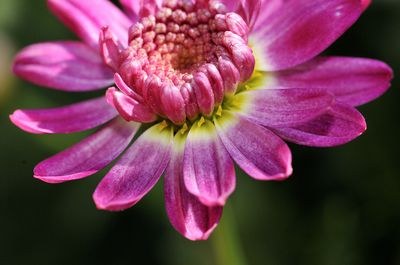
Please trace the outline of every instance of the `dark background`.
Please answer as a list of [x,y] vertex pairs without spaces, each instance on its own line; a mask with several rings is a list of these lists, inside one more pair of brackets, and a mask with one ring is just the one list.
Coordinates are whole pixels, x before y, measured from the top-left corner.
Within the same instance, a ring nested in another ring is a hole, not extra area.
[[[0,227],[0,265],[21,265],[108,264],[112,265],[137,264],[167,265],[206,264],[231,265],[235,264],[310,265],[331,265],[400,264],[400,182],[399,139],[400,135],[399,114],[399,81],[395,79],[391,90],[378,100],[360,108],[367,120],[369,128],[362,137],[342,147],[322,149],[292,146],[294,173],[290,179],[282,183],[257,182],[239,173],[237,188],[229,203],[228,209],[214,235],[208,242],[190,242],[179,235],[170,225],[165,214],[161,183],[135,207],[120,213],[96,211],[91,195],[105,171],[84,180],[58,185],[46,184],[32,178],[32,169],[37,163],[81,139],[86,133],[56,136],[40,136],[24,133],[9,122],[8,116],[15,108],[35,108],[54,107],[92,97],[94,93],[78,94],[58,92],[38,87],[15,78],[9,73],[10,61],[16,51],[29,44],[50,40],[75,39],[73,35],[48,12],[44,0],[0,0]],[[377,58],[391,64],[396,75],[400,68],[400,1],[377,0],[354,26],[328,50],[328,54]]]

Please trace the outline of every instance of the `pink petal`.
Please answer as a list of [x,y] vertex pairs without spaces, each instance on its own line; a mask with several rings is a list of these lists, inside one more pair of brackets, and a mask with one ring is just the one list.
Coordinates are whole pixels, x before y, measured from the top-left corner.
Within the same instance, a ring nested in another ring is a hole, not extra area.
[[79,42],[56,42],[42,43],[29,46],[21,51],[17,56],[14,63],[13,68],[14,73],[18,76],[37,85],[67,91],[74,91],[78,92],[83,91],[97,90],[105,87],[113,83],[113,73],[103,62],[98,54],[84,44]]
[[202,72],[199,72],[194,75],[194,81],[192,85],[194,89],[195,95],[197,99],[197,103],[201,112],[206,115],[210,115],[214,108],[215,99],[213,91],[213,87],[207,75]]
[[142,1],[136,0],[120,0],[120,2],[124,9],[127,14],[133,23],[138,21],[139,17],[140,7],[140,2]]
[[238,9],[239,5],[240,4],[242,0],[222,0],[218,1],[220,2],[226,7],[226,11],[229,12],[234,12]]
[[115,73],[114,78],[115,83],[120,90],[126,95],[138,101],[143,102],[143,97],[138,94],[130,87],[124,81],[119,73]]
[[300,126],[289,128],[279,128],[274,130],[278,135],[291,142],[303,145],[322,147],[329,147],[344,144],[351,141],[361,135],[366,129],[366,123],[364,118],[357,110],[350,106],[343,104],[337,104],[327,113],[322,115],[319,117]]
[[88,130],[94,128],[107,122],[117,116],[117,112],[106,101],[104,97],[93,99],[61,107],[49,109],[23,110],[16,110],[10,117],[11,121],[17,126],[23,130],[31,133],[40,134],[70,133]]
[[103,27],[101,30],[99,39],[99,43],[100,53],[105,64],[111,68],[115,72],[119,71],[120,65],[121,51],[122,49],[111,31],[108,27]]
[[127,123],[120,119],[116,119],[111,123],[82,141],[56,155],[51,157],[37,165],[34,170],[34,177],[49,183],[59,183],[83,178],[91,175],[102,169],[110,163],[128,146],[139,127],[138,123]]
[[185,102],[180,91],[178,87],[171,83],[163,87],[162,95],[161,96],[161,100],[163,107],[163,111],[170,121],[171,120],[174,124],[182,124],[186,121],[185,106]]
[[323,89],[271,89],[267,89],[248,91],[237,94],[233,100],[233,110],[242,116],[254,122],[264,126],[275,127],[286,127],[301,124],[314,118],[326,112],[334,103],[334,99],[333,95],[329,94]]
[[93,196],[95,202],[98,209],[111,210],[117,211],[126,209],[137,203],[141,198],[147,194],[156,183],[167,166],[170,159],[170,154],[173,141],[173,131],[169,128],[165,128],[160,124],[152,127],[139,137],[136,141],[126,152],[111,170],[103,179],[98,186]]
[[134,121],[143,123],[147,123],[154,122],[158,117],[145,105],[126,95],[121,92],[116,90],[116,88],[112,87],[107,92],[107,98],[113,101],[111,105],[115,107],[123,118],[128,121]]
[[361,3],[363,10],[366,10],[370,4],[371,4],[372,0],[361,0]]
[[269,23],[269,20],[272,20],[274,15],[275,16],[279,15],[279,12],[275,12],[277,11],[284,5],[287,0],[262,0],[264,1],[259,1],[261,2],[260,11],[258,15],[254,25],[253,28],[254,31],[258,31],[262,28]]
[[[247,23],[248,27],[249,26],[250,30],[253,28],[257,21],[261,10],[265,10],[266,9],[262,9],[262,5],[266,5],[269,1],[255,0],[241,0],[240,3],[237,13],[240,14]],[[265,4],[262,2],[266,2]]]
[[291,157],[291,153],[289,148],[284,141],[283,141],[271,131],[265,128],[248,121],[245,119],[228,111],[224,111],[221,117],[214,119],[219,136],[229,153],[238,165],[250,176],[259,180],[283,180],[292,174]]
[[186,136],[178,132],[178,133],[175,137],[172,157],[168,167],[164,182],[165,200],[167,213],[171,223],[177,231],[190,240],[206,240],[218,224],[222,213],[222,207],[209,207],[204,205],[194,196],[187,191],[184,184],[183,171],[183,159]]
[[230,194],[234,191],[235,185],[235,173],[233,163],[228,153],[219,139],[214,126],[210,121],[206,121],[200,120],[191,127],[186,143],[184,155],[184,180],[187,190],[194,195],[204,204],[208,206],[223,206]]
[[256,52],[257,59],[263,62],[258,64],[259,70],[269,71],[274,70],[281,70],[298,65],[311,59],[323,51],[341,36],[359,17],[361,13],[361,5],[359,0],[333,0],[329,1],[323,0],[299,0],[295,1],[289,1],[282,5],[276,12],[280,15],[272,16],[265,25],[254,30],[250,38]]
[[393,73],[389,66],[382,62],[370,59],[338,57],[319,57],[309,62],[288,70],[273,73],[275,81],[274,85],[281,87],[298,88],[323,88],[335,95],[340,102],[355,106],[361,105],[371,101],[382,95],[390,86],[390,82],[393,76]]
[[128,44],[128,29],[132,23],[129,18],[110,1],[106,0],[48,0],[48,5],[50,9],[59,19],[82,39],[86,43],[94,48],[98,47],[99,34],[102,27],[108,26],[116,35],[119,41],[125,46]]

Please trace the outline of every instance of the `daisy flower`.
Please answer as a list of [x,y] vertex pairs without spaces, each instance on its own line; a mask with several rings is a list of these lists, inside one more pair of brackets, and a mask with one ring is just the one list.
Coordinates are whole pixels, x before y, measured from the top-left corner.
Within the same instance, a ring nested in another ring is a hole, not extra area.
[[17,55],[14,65],[16,75],[38,85],[69,92],[84,92],[108,88],[103,96],[71,105],[51,109],[17,110],[10,117],[13,123],[27,132],[38,134],[66,134],[100,127],[95,133],[73,146],[39,163],[34,170],[34,177],[49,183],[58,183],[85,178],[99,171],[118,158],[113,167],[100,182],[93,195],[97,208],[115,211],[124,210],[134,205],[150,191],[164,173],[165,204],[168,216],[173,226],[189,240],[206,240],[219,222],[224,204],[235,188],[235,173],[234,162],[251,177],[258,180],[284,180],[292,174],[291,153],[285,141],[310,146],[327,147],[347,143],[362,134],[366,128],[365,119],[355,108],[378,97],[388,89],[392,75],[391,69],[384,63],[372,59],[318,56],[356,22],[370,1],[356,0],[129,0],[119,0],[124,12],[107,0],[48,0],[49,9],[82,40],[40,43],[27,47]]

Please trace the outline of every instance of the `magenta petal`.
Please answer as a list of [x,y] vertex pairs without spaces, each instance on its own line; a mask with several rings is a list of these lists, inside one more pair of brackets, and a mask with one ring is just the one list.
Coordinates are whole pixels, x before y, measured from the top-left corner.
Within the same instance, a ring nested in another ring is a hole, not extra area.
[[183,159],[186,136],[178,133],[175,137],[171,161],[170,162],[165,177],[164,185],[166,210],[171,223],[177,231],[190,240],[206,240],[218,224],[222,213],[222,207],[209,207],[204,205],[194,196],[187,191],[184,184],[183,171]]
[[237,112],[242,116],[258,124],[269,127],[286,127],[301,124],[318,116],[327,111],[334,103],[334,96],[321,89],[264,89],[258,90],[248,91],[237,94],[232,100],[233,110]]
[[37,85],[53,88],[66,91],[87,91],[101,89],[113,83],[113,72],[106,66],[105,66],[98,53],[94,51],[84,44],[79,42],[67,41],[62,42],[56,42],[42,43],[29,46],[21,51],[16,57],[13,68],[14,73],[18,76]]
[[270,18],[267,23],[252,32],[251,38],[255,48],[261,54],[256,54],[263,63],[257,64],[261,67],[259,70],[269,71],[274,70],[282,70],[302,63],[314,57],[323,51],[342,35],[359,17],[361,13],[361,4],[359,0],[332,0],[328,1],[324,0],[298,0],[296,1],[288,1],[275,11],[280,14]]
[[164,127],[162,123],[152,127],[139,137],[136,141],[126,152],[100,183],[93,194],[93,198],[98,209],[111,210],[117,211],[126,209],[137,203],[141,198],[147,194],[156,183],[167,166],[170,159],[171,148],[173,143],[173,134],[172,129]]
[[254,25],[253,28],[254,31],[258,31],[262,28],[269,23],[269,20],[272,20],[274,15],[279,15],[278,10],[284,5],[287,0],[261,0],[260,3],[261,1],[260,11],[258,15]]
[[361,0],[361,3],[363,10],[366,10],[370,4],[371,4],[372,0]]
[[194,88],[195,95],[197,99],[197,103],[201,112],[206,115],[210,115],[214,108],[215,99],[213,91],[213,87],[207,75],[202,72],[199,72],[194,75],[193,89]]
[[286,140],[302,145],[322,147],[329,147],[344,144],[351,141],[361,135],[366,129],[366,123],[364,118],[357,110],[350,106],[343,104],[337,104],[328,112],[313,120],[308,122],[303,125],[291,128],[284,128],[274,129],[275,132]]
[[186,121],[185,106],[185,102],[180,91],[178,87],[171,83],[164,86],[162,91],[161,100],[163,107],[163,111],[170,121],[171,120],[175,124],[182,124]]
[[113,87],[108,89],[107,94],[107,98],[113,101],[111,105],[115,107],[123,118],[128,121],[134,121],[144,123],[154,122],[158,117],[145,105],[119,91],[115,90],[117,89]]
[[242,1],[246,1],[244,0],[221,0],[218,2],[220,2],[225,6],[226,10],[226,11],[231,12],[235,12],[238,8],[238,7],[241,3]]
[[130,87],[124,81],[119,73],[115,73],[114,78],[115,83],[120,90],[126,95],[138,101],[143,102],[143,97],[138,94]]
[[275,84],[281,87],[298,88],[323,88],[332,93],[337,97],[338,101],[355,106],[361,105],[371,101],[382,95],[390,86],[390,82],[393,76],[393,73],[390,67],[384,63],[376,60],[359,58],[333,57],[319,57],[307,63],[303,64],[291,69],[274,73]]
[[58,108],[29,110],[16,110],[10,117],[11,121],[17,126],[23,130],[31,133],[40,134],[70,133],[88,130],[94,128],[107,122],[117,116],[116,110],[106,102],[105,97],[101,97],[99,98],[93,99]]
[[259,180],[283,180],[292,174],[292,170],[291,161],[292,159],[290,150],[286,143],[269,130],[263,127],[246,120],[239,116],[235,116],[232,112],[224,111],[221,117],[214,119],[219,136],[229,153],[238,165],[250,176]]
[[99,43],[100,53],[102,56],[104,63],[116,72],[119,70],[120,65],[121,51],[121,47],[108,27],[103,27],[100,33]]
[[116,35],[119,41],[126,47],[128,40],[128,30],[132,22],[131,22],[129,18],[110,1],[106,0],[48,0],[48,4],[50,9],[59,19],[82,39],[86,43],[94,48],[98,47],[99,34],[102,27],[108,26]]
[[209,121],[200,120],[191,127],[186,143],[184,155],[184,179],[186,187],[190,193],[194,195],[204,204],[208,206],[223,206],[230,194],[234,191],[235,185],[235,173],[233,163],[227,151],[218,137],[216,130],[213,124]]
[[116,119],[111,123],[82,141],[46,160],[37,165],[34,170],[34,177],[49,183],[59,183],[83,178],[93,174],[102,169],[114,160],[129,144],[140,125],[136,123],[127,123],[120,119]]
[[246,21],[249,28],[251,30],[257,21],[261,10],[265,10],[266,9],[262,9],[262,2],[268,2],[268,0],[267,1],[257,0],[241,0],[241,2],[237,11],[243,18]]
[[120,2],[124,9],[127,14],[131,20],[133,22],[137,22],[139,18],[140,6],[140,1],[138,0],[120,0]]

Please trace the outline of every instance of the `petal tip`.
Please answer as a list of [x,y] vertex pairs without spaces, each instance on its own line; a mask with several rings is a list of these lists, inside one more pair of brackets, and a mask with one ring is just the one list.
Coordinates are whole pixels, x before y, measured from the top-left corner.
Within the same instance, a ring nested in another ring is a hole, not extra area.
[[355,137],[357,137],[362,135],[368,128],[365,118],[362,115],[362,119],[360,123],[360,130],[358,136]]
[[391,66],[386,63],[381,61],[378,61],[376,62],[380,64],[379,66],[379,70],[378,70],[383,77],[384,75],[384,80],[387,82],[388,88],[391,86],[391,83],[394,78],[394,72]]
[[284,173],[279,173],[275,175],[272,175],[266,176],[265,173],[258,172],[250,172],[253,174],[249,175],[256,180],[263,181],[274,181],[278,182],[287,180],[293,173],[293,169],[290,165],[289,169],[288,167]]
[[41,176],[34,174],[33,176],[34,178],[42,181],[49,184],[59,184],[64,182],[67,180],[59,180],[61,179],[45,176]]
[[369,6],[372,2],[372,0],[361,0],[361,6],[363,11],[365,11]]
[[81,179],[89,176],[94,174],[98,171],[96,170],[90,170],[77,173],[73,174],[58,175],[54,175],[54,176],[46,174],[45,170],[39,168],[40,164],[38,166],[34,168],[33,177],[47,183],[52,184],[57,184]]
[[39,164],[34,168],[33,172],[33,176],[34,178],[42,181],[49,184],[57,184],[65,182],[69,180],[73,180],[70,178],[78,179],[80,174],[75,174],[75,176],[71,175],[57,176],[53,176],[49,175],[46,169],[46,166],[44,165],[45,161],[43,161],[43,162]]
[[97,199],[94,195],[93,199],[95,203],[95,205],[98,210],[111,211],[120,211],[124,210],[130,207],[125,207],[125,205],[116,204],[109,202],[101,201],[101,199]]
[[388,87],[392,86],[391,85],[391,81],[394,79],[394,72],[392,68],[388,65],[385,62],[384,67],[385,65],[386,76],[388,83]]
[[208,240],[208,239],[214,230],[217,226],[217,224],[215,224],[207,231],[203,233],[196,234],[186,233],[185,232],[184,237],[192,241],[204,241]]
[[21,77],[19,73],[19,55],[17,55],[14,59],[12,63],[11,69],[12,73],[16,76]]
[[111,210],[115,208],[111,205],[110,200],[107,199],[103,196],[99,195],[98,189],[95,189],[97,190],[93,193],[92,198],[95,204],[95,205],[98,210]]
[[99,195],[97,191],[95,191],[92,197],[96,207],[98,210],[113,211],[122,211],[127,209],[135,205],[139,200],[132,201],[126,202],[128,201],[117,200],[113,200],[113,198],[107,198],[104,196]]
[[49,132],[45,130],[41,130],[31,121],[30,121],[28,116],[21,110],[16,110],[10,115],[9,116],[10,121],[16,126],[22,130],[29,133],[36,134],[44,134],[49,133]]
[[281,174],[277,176],[276,180],[279,181],[284,181],[288,179],[293,173],[293,168],[291,165],[287,168],[286,172]]

